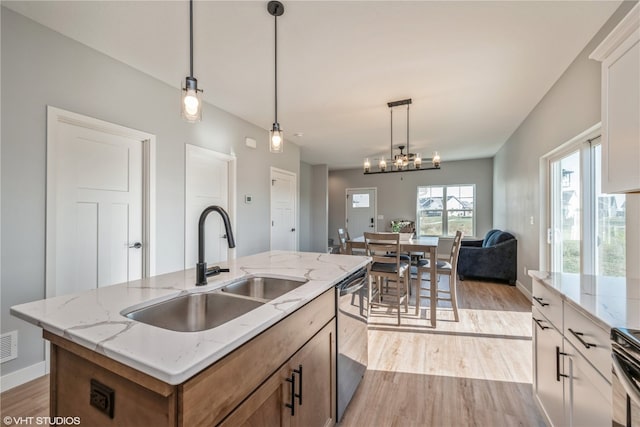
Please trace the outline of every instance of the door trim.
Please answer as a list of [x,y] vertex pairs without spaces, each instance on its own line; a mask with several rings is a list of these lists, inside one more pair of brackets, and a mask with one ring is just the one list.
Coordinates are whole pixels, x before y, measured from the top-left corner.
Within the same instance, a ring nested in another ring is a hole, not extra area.
[[[355,190],[360,191],[364,190],[367,191],[372,190],[374,193],[375,202],[374,209],[374,232],[378,232],[378,228],[377,199],[378,201],[377,192],[377,187],[358,187],[354,188],[346,188],[345,191],[345,219],[344,223],[347,230],[348,230],[348,221],[347,223],[348,215],[348,204],[346,201],[349,191]],[[357,237],[356,235],[352,237]]]
[[55,226],[56,198],[56,165],[54,155],[57,149],[57,124],[62,123],[74,125],[97,131],[138,140],[142,142],[143,160],[142,218],[144,247],[142,277],[147,277],[155,275],[156,269],[156,136],[151,134],[47,105],[47,160],[46,203],[45,213],[46,221],[45,244],[45,295],[47,299],[56,296],[55,270],[56,262],[56,233]]
[[273,185],[271,185],[274,178],[273,176],[275,172],[293,177],[295,184],[295,189],[294,196],[295,198],[293,206],[294,212],[294,228],[296,229],[295,234],[295,251],[299,250],[299,235],[300,237],[298,219],[298,201],[299,197],[298,193],[299,191],[298,187],[297,174],[294,172],[278,168],[272,166],[270,169],[270,174],[269,187],[270,191],[269,208],[270,214],[269,218],[270,242],[269,248],[272,249],[273,233],[273,228],[271,225],[273,222],[272,210],[273,202]]
[[[234,155],[231,155],[193,144],[185,143],[185,158],[184,181],[186,186],[187,168],[186,170],[187,151],[191,149],[197,151],[205,152],[227,162],[228,166],[228,202],[229,217],[231,224],[232,230],[236,230],[236,213],[237,187],[236,183],[237,159]],[[185,223],[183,229],[184,233],[183,246],[184,246],[183,261],[186,257],[186,213],[187,204],[186,196],[187,192],[185,187],[184,198],[184,203]],[[236,249],[227,248],[227,254],[228,260],[236,259]],[[187,266],[185,261],[185,270],[194,266]]]

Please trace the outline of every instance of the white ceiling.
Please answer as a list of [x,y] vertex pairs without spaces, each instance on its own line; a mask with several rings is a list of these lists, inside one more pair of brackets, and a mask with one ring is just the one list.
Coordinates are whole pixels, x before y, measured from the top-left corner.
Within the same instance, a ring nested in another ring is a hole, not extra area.
[[[302,160],[312,164],[328,164],[330,168],[361,167],[364,157],[374,158],[389,151],[390,138],[388,101],[411,98],[410,150],[429,158],[432,150],[439,150],[443,161],[493,156],[618,6],[620,1],[454,1],[447,2],[357,1],[284,1],[285,14],[278,18],[279,46],[279,107],[278,118],[287,139],[301,146]],[[188,73],[188,1],[2,1],[3,5],[178,88]],[[266,1],[197,1],[194,5],[194,73],[207,101],[267,130],[273,122],[273,18],[266,10]],[[394,111],[394,146],[406,139],[405,110]]]

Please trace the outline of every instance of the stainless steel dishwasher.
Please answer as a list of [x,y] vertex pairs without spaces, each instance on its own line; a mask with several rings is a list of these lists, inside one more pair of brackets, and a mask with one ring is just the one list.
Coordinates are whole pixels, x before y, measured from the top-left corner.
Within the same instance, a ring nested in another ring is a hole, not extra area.
[[336,300],[337,319],[336,323],[337,359],[336,367],[337,375],[337,422],[341,420],[345,411],[366,371],[368,362],[367,307],[365,303],[367,295],[367,285],[368,277],[366,268],[362,268],[336,285]]

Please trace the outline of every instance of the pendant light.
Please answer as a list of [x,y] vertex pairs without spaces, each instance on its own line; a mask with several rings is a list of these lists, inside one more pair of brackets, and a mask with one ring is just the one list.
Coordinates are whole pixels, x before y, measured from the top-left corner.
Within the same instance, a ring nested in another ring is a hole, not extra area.
[[270,1],[267,6],[268,13],[274,16],[274,43],[275,47],[274,52],[274,68],[275,82],[274,87],[275,97],[274,95],[275,103],[275,119],[270,133],[269,146],[270,152],[275,153],[282,153],[283,151],[284,140],[283,131],[280,127],[277,117],[278,109],[277,97],[278,93],[277,88],[277,17],[282,15],[284,12],[284,7],[282,3],[278,1]]
[[182,116],[187,122],[194,123],[202,120],[202,107],[201,94],[203,91],[197,87],[197,79],[193,77],[193,0],[189,0],[190,26],[190,74],[186,77],[185,84],[181,92],[181,108]]
[[[389,102],[387,104],[390,110],[390,157],[388,160],[383,157],[379,159],[377,170],[373,170],[369,158],[366,158],[364,164],[364,174],[373,174],[416,171],[423,170],[440,170],[441,159],[438,152],[434,151],[431,159],[423,159],[420,153],[411,153],[409,146],[410,137],[409,130],[409,107],[412,103],[412,98]],[[394,154],[393,135],[393,108],[406,105],[406,145],[403,144],[396,147],[400,150],[400,154]],[[432,162],[432,167],[423,167],[423,160],[428,160]],[[406,154],[404,151],[405,147],[407,150]]]

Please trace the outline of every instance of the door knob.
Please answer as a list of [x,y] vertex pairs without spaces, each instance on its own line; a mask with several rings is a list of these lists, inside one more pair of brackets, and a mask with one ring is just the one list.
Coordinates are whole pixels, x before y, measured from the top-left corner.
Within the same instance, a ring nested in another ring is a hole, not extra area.
[[133,248],[138,249],[142,248],[142,243],[140,242],[135,242],[134,244],[130,245],[129,244],[129,248]]
[[295,232],[295,228],[293,228],[292,227],[291,232]]

